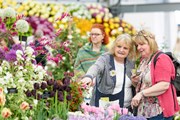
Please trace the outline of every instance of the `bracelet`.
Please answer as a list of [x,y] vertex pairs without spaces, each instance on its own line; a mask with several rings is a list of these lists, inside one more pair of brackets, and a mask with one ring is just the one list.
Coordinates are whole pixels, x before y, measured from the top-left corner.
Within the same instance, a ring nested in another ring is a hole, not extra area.
[[142,90],[141,93],[142,97],[146,97],[145,96]]

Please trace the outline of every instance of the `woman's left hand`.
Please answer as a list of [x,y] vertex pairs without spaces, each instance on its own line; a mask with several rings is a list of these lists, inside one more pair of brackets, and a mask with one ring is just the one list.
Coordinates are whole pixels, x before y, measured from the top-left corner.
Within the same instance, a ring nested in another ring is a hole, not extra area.
[[137,107],[139,105],[140,101],[142,98],[143,97],[141,92],[138,93],[133,97],[131,102],[131,106],[133,106]]

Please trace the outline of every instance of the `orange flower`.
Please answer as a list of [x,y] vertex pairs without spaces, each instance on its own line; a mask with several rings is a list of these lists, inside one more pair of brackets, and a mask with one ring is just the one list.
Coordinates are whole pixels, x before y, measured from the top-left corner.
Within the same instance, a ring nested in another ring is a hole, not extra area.
[[3,93],[3,88],[0,87],[0,94]]
[[25,102],[22,102],[20,106],[21,111],[22,110],[26,110],[29,109],[29,103]]
[[3,94],[3,90],[4,89],[0,88],[0,106],[3,106],[5,104],[6,98],[5,100],[5,95]]
[[2,112],[1,110],[1,114],[3,118],[7,118],[11,116],[12,114],[10,110],[11,109],[6,108],[3,108]]

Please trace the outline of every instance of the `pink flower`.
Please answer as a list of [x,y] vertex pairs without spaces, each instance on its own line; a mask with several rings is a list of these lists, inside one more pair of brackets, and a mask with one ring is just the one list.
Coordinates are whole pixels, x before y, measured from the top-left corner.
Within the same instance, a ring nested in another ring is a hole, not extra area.
[[108,114],[110,117],[114,115],[114,113],[112,109],[108,109],[107,112],[108,110]]
[[120,114],[124,114],[122,115],[128,114],[128,109],[126,108],[122,108],[121,111],[117,112]]

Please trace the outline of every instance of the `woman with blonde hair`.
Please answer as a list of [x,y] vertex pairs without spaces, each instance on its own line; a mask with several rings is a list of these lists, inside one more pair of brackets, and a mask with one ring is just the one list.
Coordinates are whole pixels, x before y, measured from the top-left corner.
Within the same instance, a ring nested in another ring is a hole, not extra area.
[[136,44],[137,52],[141,57],[141,60],[137,71],[141,72],[141,74],[136,76],[135,74],[131,77],[134,84],[136,84],[136,94],[133,98],[131,104],[134,107],[138,107],[137,114],[145,117],[149,120],[172,120],[173,116],[179,109],[179,107],[176,94],[174,86],[170,84],[171,80],[175,75],[175,69],[171,59],[165,54],[161,54],[157,57],[157,61],[155,66],[153,60],[153,59],[160,51],[158,50],[158,46],[154,35],[150,32],[146,30],[140,30],[137,35],[136,35],[134,40]]
[[92,85],[94,77],[95,79],[95,85],[93,90],[93,94],[91,100],[90,105],[105,107],[106,105],[113,104],[119,104],[121,108],[122,107],[126,107],[130,109],[130,105],[132,97],[132,87],[131,89],[132,83],[130,78],[131,76],[131,71],[134,67],[134,65],[132,61],[135,48],[134,50],[134,45],[133,40],[132,40],[130,35],[126,34],[122,34],[117,37],[115,41],[113,41],[112,45],[109,52],[106,53],[101,55],[97,60],[88,70],[86,74],[81,81],[84,85]]

